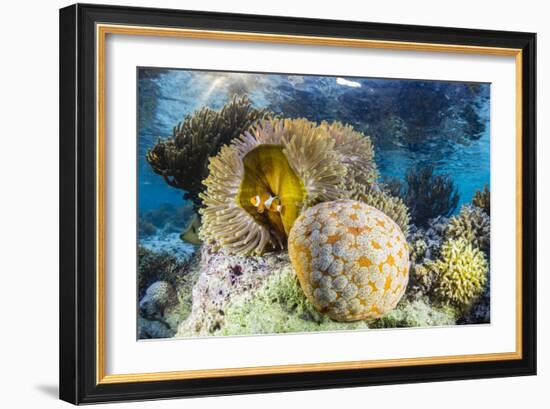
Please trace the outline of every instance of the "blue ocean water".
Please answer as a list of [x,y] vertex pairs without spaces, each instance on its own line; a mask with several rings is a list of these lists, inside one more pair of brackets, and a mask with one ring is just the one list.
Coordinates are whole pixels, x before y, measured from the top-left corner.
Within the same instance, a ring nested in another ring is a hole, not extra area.
[[404,179],[407,169],[420,165],[432,165],[436,174],[446,174],[452,177],[460,195],[458,211],[461,205],[470,201],[475,191],[490,183],[490,84],[398,79],[336,77],[196,71],[174,69],[144,68],[139,70],[138,89],[139,128],[138,133],[138,160],[139,208],[141,212],[158,208],[162,204],[182,205],[182,191],[168,186],[161,177],[153,173],[145,158],[147,150],[152,147],[159,137],[170,137],[174,126],[186,116],[205,106],[219,109],[235,95],[248,95],[255,106],[267,108],[285,117],[303,117],[317,122],[338,120],[350,124],[372,138],[375,146],[375,158],[382,177]]

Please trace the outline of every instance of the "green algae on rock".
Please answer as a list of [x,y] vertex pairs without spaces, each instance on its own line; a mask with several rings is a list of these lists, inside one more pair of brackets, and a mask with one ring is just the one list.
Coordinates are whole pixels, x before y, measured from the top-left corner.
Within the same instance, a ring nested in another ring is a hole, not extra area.
[[306,298],[302,290],[295,274],[290,266],[286,266],[273,272],[262,286],[253,293],[245,293],[234,299],[228,304],[225,310],[225,319],[224,326],[214,335],[236,335],[290,333],[320,331],[328,331],[362,329],[369,328],[365,321],[343,323],[332,321],[327,315],[319,313]]
[[456,310],[448,306],[432,306],[429,301],[425,299],[410,301],[404,300],[398,304],[395,308],[377,320],[367,322],[370,328],[389,328],[412,327],[421,327],[444,326],[452,325],[456,324],[457,314]]

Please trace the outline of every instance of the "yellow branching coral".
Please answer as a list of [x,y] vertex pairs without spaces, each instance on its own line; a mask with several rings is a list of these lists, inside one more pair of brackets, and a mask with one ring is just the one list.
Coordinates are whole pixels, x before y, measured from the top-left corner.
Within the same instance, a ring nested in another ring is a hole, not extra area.
[[379,210],[384,213],[396,222],[396,223],[407,237],[409,230],[410,217],[408,208],[399,197],[392,196],[382,191],[371,190],[370,192],[357,195],[357,200],[361,201]]
[[442,246],[439,260],[427,262],[425,266],[429,272],[434,273],[434,288],[435,294],[443,303],[453,305],[462,309],[466,309],[474,303],[482,294],[487,282],[488,268],[488,264],[484,255],[480,250],[473,246],[464,239],[448,239]]
[[[358,183],[370,183],[366,173],[360,170],[360,165],[373,160],[370,140],[350,128],[337,123],[331,125],[324,123],[319,126],[305,119],[274,119],[263,121],[223,148],[218,155],[210,160],[209,175],[202,183],[208,188],[200,196],[206,208],[200,210],[203,218],[200,238],[237,254],[260,254],[270,248],[283,246],[294,222],[304,208],[321,202],[350,197],[352,193],[348,188],[350,173],[357,175]],[[354,154],[354,149],[364,149],[368,151]],[[359,137],[365,138],[367,143],[359,141]],[[369,169],[375,169],[373,161]]]

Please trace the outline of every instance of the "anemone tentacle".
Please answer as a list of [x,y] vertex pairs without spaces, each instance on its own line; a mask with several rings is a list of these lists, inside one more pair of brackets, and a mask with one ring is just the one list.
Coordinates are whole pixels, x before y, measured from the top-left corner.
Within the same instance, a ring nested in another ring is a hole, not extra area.
[[[303,209],[318,203],[351,197],[355,191],[365,192],[376,179],[376,167],[374,163],[372,145],[369,138],[340,123],[323,123],[319,125],[306,119],[274,119],[260,121],[220,150],[218,155],[210,159],[208,176],[203,183],[207,190],[201,194],[205,208],[201,210],[203,221],[201,231],[202,239],[238,254],[261,254],[268,249],[282,247],[286,244],[286,239],[292,225]],[[279,210],[264,211],[257,208],[261,197],[273,197],[280,202]]]
[[220,247],[226,248],[230,251],[237,254],[249,254],[254,253],[261,254],[269,244],[274,247],[281,246],[281,242],[266,226],[256,223],[252,216],[237,204],[235,197],[237,196],[244,171],[241,159],[236,149],[227,145],[221,148],[219,155],[211,158],[209,165],[209,176],[202,182],[207,188],[206,192],[199,194],[205,207],[199,210],[202,216],[202,227],[200,233],[201,239]]

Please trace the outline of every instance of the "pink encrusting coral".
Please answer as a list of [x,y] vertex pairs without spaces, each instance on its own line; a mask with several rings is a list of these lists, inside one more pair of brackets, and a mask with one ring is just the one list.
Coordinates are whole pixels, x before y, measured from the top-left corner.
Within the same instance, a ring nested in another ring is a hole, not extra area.
[[289,237],[289,255],[303,290],[307,297],[319,311],[326,313],[333,319],[339,321],[349,321],[380,317],[395,307],[404,293],[408,282],[409,266],[409,250],[404,234],[396,223],[386,215],[378,210],[361,202],[346,199],[329,202],[324,202],[306,210],[296,221]]

